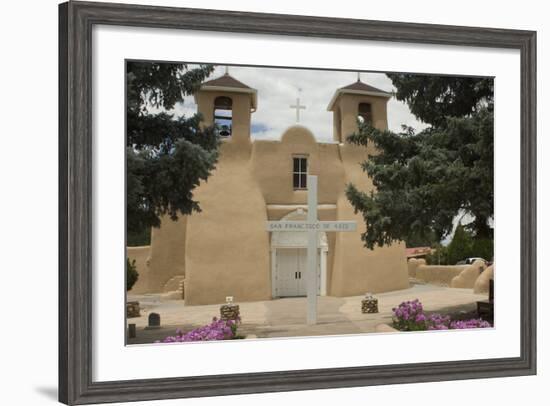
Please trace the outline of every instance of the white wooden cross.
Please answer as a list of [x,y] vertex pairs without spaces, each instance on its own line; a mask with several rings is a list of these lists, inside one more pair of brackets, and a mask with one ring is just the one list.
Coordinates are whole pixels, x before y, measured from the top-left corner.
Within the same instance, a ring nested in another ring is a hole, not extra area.
[[302,105],[300,105],[300,99],[299,96],[296,100],[296,104],[294,105],[290,105],[290,108],[296,109],[296,123],[299,123],[300,119],[300,110],[305,110],[306,108],[306,106]]
[[355,231],[357,226],[356,221],[317,221],[317,176],[307,175],[308,200],[308,212],[306,221],[267,221],[267,230],[271,232],[278,231],[286,231],[293,232],[300,231],[308,233],[307,262],[307,324],[316,324],[317,320],[317,303],[318,281],[317,274],[318,246],[318,232],[328,232]]

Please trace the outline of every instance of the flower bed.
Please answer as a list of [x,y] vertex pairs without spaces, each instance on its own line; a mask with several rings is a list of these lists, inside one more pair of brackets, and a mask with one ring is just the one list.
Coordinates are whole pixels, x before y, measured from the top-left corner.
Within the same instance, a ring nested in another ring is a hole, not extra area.
[[229,340],[243,338],[237,335],[237,329],[240,319],[230,320],[221,320],[214,317],[211,323],[207,325],[199,327],[184,334],[180,329],[176,330],[176,335],[166,337],[165,339],[156,341],[156,343],[166,343],[185,342],[204,341]]
[[436,313],[428,315],[424,312],[422,303],[417,299],[410,301],[402,302],[397,308],[393,308],[393,327],[401,331],[445,330],[454,329],[486,328],[492,325],[486,321],[481,319],[459,320],[453,320],[448,316],[444,316]]

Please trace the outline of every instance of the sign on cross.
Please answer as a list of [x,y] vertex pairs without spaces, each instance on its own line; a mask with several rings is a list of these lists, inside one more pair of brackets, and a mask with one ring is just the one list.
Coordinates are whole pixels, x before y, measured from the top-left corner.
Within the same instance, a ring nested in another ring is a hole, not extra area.
[[295,232],[299,231],[308,233],[307,260],[307,324],[316,324],[317,320],[317,303],[318,281],[317,277],[318,243],[318,232],[326,232],[355,231],[357,224],[355,221],[318,221],[317,216],[317,176],[307,175],[308,195],[308,212],[306,221],[267,221],[267,231],[273,232],[276,231],[282,232],[289,231]]

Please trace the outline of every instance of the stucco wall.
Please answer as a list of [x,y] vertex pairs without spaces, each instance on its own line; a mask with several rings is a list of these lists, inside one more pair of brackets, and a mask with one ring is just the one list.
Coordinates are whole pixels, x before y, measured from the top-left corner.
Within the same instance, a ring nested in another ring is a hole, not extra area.
[[[354,94],[341,94],[335,102],[333,119],[335,124],[335,130],[334,139],[340,143],[346,143],[346,137],[356,131],[357,126],[358,108],[360,103],[367,103],[371,104],[373,124],[374,127],[381,129],[387,129],[387,99],[382,97]],[[340,126],[337,125],[340,120]]]
[[[352,182],[363,190],[371,190],[373,186],[366,175],[361,169],[359,163],[367,158],[367,151],[363,148],[350,145],[326,144],[317,143],[310,131],[303,127],[293,126],[283,134],[281,141],[255,141],[253,145],[252,162],[252,170],[268,205],[298,204],[305,205],[307,201],[307,192],[292,189],[292,155],[308,155],[308,173],[319,177],[318,194],[318,204],[323,205],[332,205],[335,209],[317,211],[320,220],[355,220],[359,226],[357,232],[328,233],[329,250],[327,264],[327,289],[329,295],[340,296],[359,295],[369,291],[378,292],[408,288],[408,282],[405,249],[404,244],[397,244],[387,247],[370,250],[364,247],[360,236],[365,230],[365,223],[360,214],[355,214],[345,194],[345,184]],[[292,210],[290,209],[278,217],[272,213],[269,220],[279,219]]]
[[152,271],[148,280],[148,291],[152,293],[162,292],[165,284],[173,277],[177,275],[185,275],[185,252],[184,248],[186,231],[187,216],[180,216],[177,221],[171,220],[167,215],[161,219],[161,228],[152,228],[151,239],[151,252],[150,267]]
[[208,91],[201,91],[196,94],[196,99],[199,111],[203,116],[203,122],[206,127],[212,125],[214,118],[214,109],[213,107],[215,98],[219,96],[229,96],[232,100],[232,143],[248,143],[250,139],[250,129],[251,99],[249,94],[228,92]]
[[[332,295],[339,296],[359,295],[369,291],[374,293],[409,288],[405,247],[404,243],[396,243],[390,246],[376,248],[372,250],[365,248],[360,236],[366,229],[364,220],[359,213],[355,213],[342,188],[336,196],[337,216],[339,220],[354,220],[358,223],[357,233],[336,233],[335,240],[335,251],[330,291]],[[340,110],[342,143],[338,145],[341,164],[344,174],[343,185],[351,183],[364,192],[368,192],[374,189],[371,180],[361,168],[360,163],[366,160],[369,154],[375,154],[376,151],[372,143],[366,148],[345,143],[345,138],[357,130],[358,103],[366,102],[371,104],[373,116],[373,126],[382,130],[387,128],[387,116],[386,111],[387,99],[363,95],[341,94],[336,103],[336,108]]]
[[489,281],[494,278],[494,264],[485,269],[481,274],[476,280],[473,289],[475,293],[489,293]]
[[476,261],[465,269],[458,275],[451,280],[450,286],[454,288],[473,288],[476,281],[486,267],[485,262],[480,260]]
[[416,279],[423,281],[427,283],[440,284],[450,286],[452,279],[457,276],[465,269],[469,266],[467,265],[451,265],[447,266],[443,265],[419,265],[416,270]]
[[136,269],[139,275],[138,279],[132,288],[128,293],[137,294],[150,293],[149,287],[150,269],[148,263],[150,258],[151,248],[150,246],[140,246],[138,247],[127,247],[127,256],[131,262],[135,260]]
[[417,278],[416,277],[417,270],[419,266],[425,266],[426,264],[426,260],[421,258],[420,259],[416,258],[412,258],[407,261],[408,271],[408,273],[409,277],[413,278]]
[[217,168],[210,178],[195,191],[196,198],[201,204],[202,212],[189,216],[187,223],[187,237],[185,241],[186,261],[185,299],[187,304],[204,304],[225,302],[226,296],[233,296],[236,301],[265,300],[271,298],[269,237],[266,231],[267,214],[265,201],[252,174],[249,161],[241,159],[240,152],[234,155],[232,149],[222,148],[222,157]]
[[345,176],[340,157],[339,146],[335,144],[325,144],[317,143],[313,135],[307,128],[300,126],[292,126],[283,133],[280,141],[255,140],[252,147],[251,169],[263,196],[267,204],[307,204],[307,190],[294,190],[292,181],[293,163],[293,155],[304,155],[308,157],[308,174],[318,176],[318,204],[335,204],[337,196],[343,193],[345,185]]
[[485,271],[483,271],[486,267],[484,261],[477,261],[470,265],[426,265],[425,259],[419,259],[411,258],[408,263],[409,276],[428,283],[444,285],[455,288],[474,288],[476,282]]

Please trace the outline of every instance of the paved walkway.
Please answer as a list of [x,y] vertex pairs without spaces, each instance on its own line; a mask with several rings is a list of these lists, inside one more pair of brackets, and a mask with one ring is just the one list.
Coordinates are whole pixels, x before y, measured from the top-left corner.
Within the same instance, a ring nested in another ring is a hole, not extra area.
[[[238,333],[251,337],[261,338],[370,333],[375,331],[376,326],[383,323],[391,323],[391,309],[403,301],[418,298],[423,304],[426,311],[448,313],[472,312],[476,309],[475,301],[486,299],[486,295],[473,294],[471,289],[460,289],[429,285],[414,285],[408,289],[377,294],[379,301],[379,314],[361,314],[361,304],[362,296],[344,297],[333,297],[327,296],[318,298],[318,324],[313,326],[306,325],[306,298],[286,298],[267,301],[239,303],[242,320]],[[182,300],[163,300],[161,295],[130,295],[127,299],[140,301],[143,317],[128,319],[128,323],[135,323],[137,328],[137,338],[129,340],[129,344],[142,343],[150,343],[169,335],[173,335],[177,327],[185,331],[209,323],[214,316],[219,316],[219,305],[186,306]],[[146,330],[148,314],[152,312],[160,313],[162,329]]]

